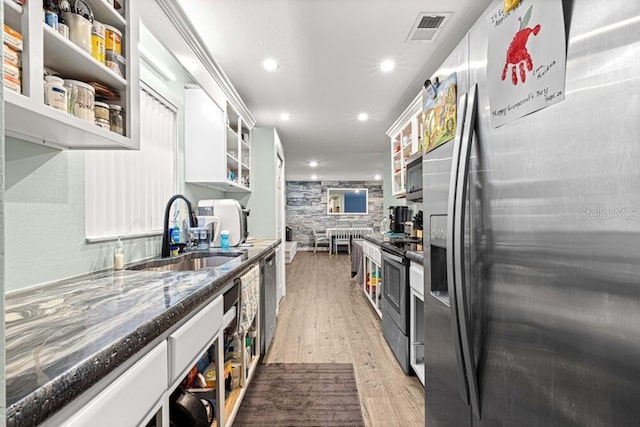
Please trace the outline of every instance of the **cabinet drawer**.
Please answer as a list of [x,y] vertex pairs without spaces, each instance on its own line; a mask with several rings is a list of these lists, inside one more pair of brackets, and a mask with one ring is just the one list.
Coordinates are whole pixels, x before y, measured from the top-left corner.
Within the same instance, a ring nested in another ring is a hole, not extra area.
[[380,266],[382,266],[382,262],[381,255],[380,247],[374,245],[371,249],[371,253],[370,257]]
[[82,426],[105,427],[133,425],[140,423],[161,398],[166,390],[167,382],[167,345],[165,340],[158,345],[113,382],[107,386],[105,390],[84,406],[62,425],[82,427]]
[[184,374],[185,369],[190,368],[196,357],[198,357],[217,333],[223,323],[223,296],[219,296],[203,309],[196,314],[168,338],[169,362],[169,384],[171,384]]
[[421,299],[424,299],[423,292],[424,294],[423,269],[423,265],[412,261],[410,266],[409,277],[410,282],[410,286],[416,293]]
[[381,260],[380,247],[367,241],[364,241],[363,249],[364,255],[373,260],[379,265],[381,265]]

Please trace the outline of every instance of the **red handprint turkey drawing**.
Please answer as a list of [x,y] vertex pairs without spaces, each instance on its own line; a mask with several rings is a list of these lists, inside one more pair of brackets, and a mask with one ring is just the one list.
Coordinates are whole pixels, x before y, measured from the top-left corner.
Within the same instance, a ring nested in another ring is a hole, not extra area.
[[526,80],[525,63],[528,71],[532,71],[533,67],[533,63],[530,55],[526,47],[528,41],[531,34],[535,36],[540,32],[541,28],[539,24],[532,28],[527,27],[531,15],[532,7],[531,5],[523,17],[519,17],[520,24],[520,28],[513,38],[508,48],[506,62],[502,74],[502,80],[505,80],[508,69],[511,64],[512,68],[512,81],[514,85],[518,85],[518,77],[516,71],[518,67],[521,82],[524,83]]

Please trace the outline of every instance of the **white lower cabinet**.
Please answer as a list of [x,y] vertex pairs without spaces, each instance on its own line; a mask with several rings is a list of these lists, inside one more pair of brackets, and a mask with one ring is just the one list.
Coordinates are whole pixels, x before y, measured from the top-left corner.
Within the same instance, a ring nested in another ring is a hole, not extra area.
[[[233,286],[228,290],[225,296],[221,295],[196,314],[168,337],[168,365],[169,379],[165,399],[165,408],[145,426],[194,425],[228,426],[232,423],[260,358],[259,345],[260,335],[259,309],[249,329],[241,333],[237,332],[243,302],[242,282],[236,278]],[[207,384],[200,384],[198,378],[204,380]],[[256,298],[259,302],[259,285]],[[203,418],[210,415],[205,424]],[[198,400],[204,405],[200,409]],[[189,401],[197,398],[194,404]]]
[[423,385],[425,384],[424,351],[424,311],[423,304],[424,299],[423,290],[423,265],[411,261],[410,272],[410,364]]
[[[260,335],[261,331],[259,306],[254,320],[246,332],[234,334],[243,302],[240,281],[236,279],[226,295],[218,296],[142,357],[109,383],[105,378],[106,386],[96,395],[84,394],[43,424],[47,426],[108,427],[118,426],[165,427],[172,425],[184,425],[184,419],[174,422],[179,410],[171,403],[174,392],[184,389],[200,400],[210,401],[214,405],[203,405],[213,409],[211,427],[231,425],[260,359]],[[210,375],[215,371],[215,378],[208,376],[205,387],[195,386],[183,387],[187,378],[193,379],[196,371]],[[230,345],[233,341],[238,348],[232,350]],[[259,292],[255,298],[259,301]]]
[[365,240],[362,242],[363,252],[363,272],[364,276],[363,281],[363,291],[379,317],[383,316],[382,315],[381,309],[382,305],[382,288],[383,284],[382,271],[382,260],[379,246]]
[[152,410],[160,405],[167,386],[167,342],[163,341],[108,386],[97,396],[64,422],[60,425],[67,426],[91,426],[95,427],[130,426],[141,424]]

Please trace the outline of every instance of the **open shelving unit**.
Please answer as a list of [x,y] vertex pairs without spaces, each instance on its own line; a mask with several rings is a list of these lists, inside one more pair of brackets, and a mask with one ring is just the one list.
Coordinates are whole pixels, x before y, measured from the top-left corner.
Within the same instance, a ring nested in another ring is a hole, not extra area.
[[[116,27],[122,32],[122,52],[126,60],[125,77],[121,77],[96,60],[87,52],[42,22],[42,2],[29,0],[23,7],[10,0],[4,0],[4,22],[23,35],[23,41],[21,81],[22,85],[21,94],[5,89],[5,129],[6,135],[19,139],[63,149],[139,149],[139,69],[137,48],[139,36],[139,16],[137,12],[137,2],[123,2],[124,12],[120,13],[103,0],[87,0],[97,21]],[[50,107],[44,103],[44,73],[45,67],[57,73],[61,78],[100,83],[108,87],[120,97],[120,101],[109,101],[109,104],[119,104],[125,113],[125,135],[120,135]]]
[[392,193],[394,197],[399,198],[406,196],[406,171],[407,159],[419,150],[421,130],[420,118],[422,103],[422,94],[419,94],[396,121],[387,132],[391,142],[391,152],[392,160],[391,164],[392,188]]
[[234,184],[240,188],[250,191],[250,136],[251,130],[242,118],[236,111],[231,104],[227,103],[226,110],[226,137],[227,145],[226,149],[227,157],[227,180],[230,184]]
[[[260,309],[259,306],[249,332],[239,333],[241,370],[238,386],[232,389],[224,401],[224,426],[231,426],[239,409],[240,405],[257,367],[260,361],[260,335],[261,331],[260,318]],[[217,427],[217,421],[211,425]],[[229,323],[225,318],[225,325],[230,324]],[[248,339],[250,342],[249,346],[247,343]]]
[[363,248],[363,260],[364,266],[363,270],[364,274],[363,291],[375,311],[380,318],[382,317],[381,309],[382,303],[382,292],[383,280],[380,247],[366,240],[362,242]]
[[[196,388],[186,388],[190,391],[201,397],[205,396],[215,402],[215,416],[211,423],[214,427],[231,425],[238,411],[243,398],[260,361],[260,318],[259,307],[251,327],[251,332],[245,332],[241,333],[230,330],[238,316],[241,302],[238,302],[225,312],[222,321],[222,326],[211,341],[207,348],[196,357],[182,376],[172,383],[167,394],[167,400],[165,404],[169,404],[168,399],[172,392],[178,388],[181,384],[185,384],[188,373],[196,368],[203,359],[211,362],[215,366],[216,378],[216,386],[208,389]],[[231,338],[237,335],[240,349],[232,349],[239,354],[239,361],[232,363],[241,365],[237,385],[231,379],[232,389],[228,390],[225,385],[226,379],[225,368],[233,362],[227,359],[227,352],[230,348]],[[248,334],[250,339],[246,340]],[[152,425],[151,420],[148,425]]]

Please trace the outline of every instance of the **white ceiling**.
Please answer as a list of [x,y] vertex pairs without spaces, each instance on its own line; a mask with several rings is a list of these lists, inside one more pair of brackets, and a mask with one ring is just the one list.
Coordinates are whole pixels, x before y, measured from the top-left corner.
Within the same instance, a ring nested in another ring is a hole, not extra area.
[[[258,126],[276,126],[285,150],[287,180],[309,180],[314,173],[322,180],[372,180],[375,174],[383,174],[382,156],[389,147],[389,140],[385,132],[419,92],[425,79],[429,77],[485,9],[491,0],[296,0],[178,0],[181,6],[212,55],[223,69],[255,118]],[[409,43],[405,41],[420,12],[449,12],[453,13],[435,42]],[[260,64],[266,57],[274,57],[281,67],[274,72],[266,72]],[[381,73],[379,63],[384,59],[393,59],[397,67],[390,73]],[[367,112],[370,120],[361,123],[356,117],[361,112]],[[282,112],[291,113],[291,121],[283,122],[279,117]],[[312,170],[307,163],[316,159],[320,165]]]

